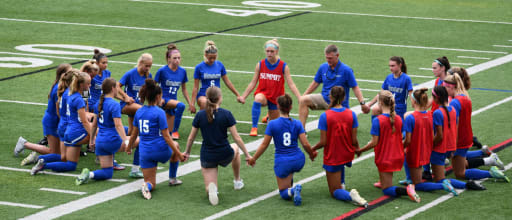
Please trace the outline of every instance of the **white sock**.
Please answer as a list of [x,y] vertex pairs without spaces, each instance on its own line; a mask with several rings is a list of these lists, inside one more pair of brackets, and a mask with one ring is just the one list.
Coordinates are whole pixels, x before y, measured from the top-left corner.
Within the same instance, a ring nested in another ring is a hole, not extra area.
[[294,188],[288,188],[288,194],[290,197],[294,196],[292,194],[292,189]]
[[94,172],[90,172],[89,174],[89,178],[93,179],[94,177]]
[[495,161],[494,158],[490,157],[485,157],[487,158],[483,158],[484,162],[484,165],[488,166],[493,165],[495,165]]
[[133,165],[131,171],[132,172],[138,172],[140,167],[139,165]]

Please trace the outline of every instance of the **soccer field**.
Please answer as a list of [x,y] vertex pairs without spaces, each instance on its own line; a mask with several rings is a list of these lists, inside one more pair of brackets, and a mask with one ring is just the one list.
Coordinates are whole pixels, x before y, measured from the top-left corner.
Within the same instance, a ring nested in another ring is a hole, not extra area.
[[[357,82],[367,100],[375,97],[389,71],[388,61],[391,56],[404,56],[414,88],[425,87],[432,88],[435,80],[430,65],[436,57],[447,56],[452,65],[466,68],[471,75],[472,88],[469,92],[473,104],[472,131],[483,144],[496,147],[500,158],[508,168],[512,168],[512,127],[511,123],[512,93],[512,2],[503,0],[402,1],[394,0],[335,1],[319,0],[294,1],[190,0],[185,2],[138,0],[74,0],[48,1],[3,0],[0,9],[0,149],[0,219],[45,219],[52,218],[75,219],[132,219],[139,218],[162,219],[322,219],[345,218],[380,219],[410,218],[415,219],[511,219],[512,185],[501,181],[488,180],[481,183],[488,189],[484,191],[466,191],[453,198],[443,191],[419,192],[421,203],[413,203],[407,197],[392,199],[383,196],[382,191],[372,186],[379,178],[372,150],[354,161],[353,167],[346,169],[346,184],[348,189],[356,188],[371,205],[367,210],[331,198],[322,166],[322,150],[314,162],[307,160],[303,170],[294,176],[294,182],[303,184],[303,204],[297,207],[279,197],[273,167],[273,144],[252,168],[243,164],[240,172],[246,186],[240,191],[233,190],[233,177],[231,167],[219,168],[219,205],[211,206],[206,195],[198,156],[179,166],[178,174],[184,185],[176,187],[167,186],[169,164],[159,164],[156,189],[151,200],[144,200],[139,192],[143,180],[128,178],[130,167],[123,171],[115,171],[112,181],[93,181],[77,187],[73,181],[83,168],[98,169],[94,155],[82,156],[75,171],[63,174],[47,172],[32,177],[28,172],[31,166],[19,166],[28,151],[15,158],[12,151],[20,135],[35,143],[43,137],[41,120],[46,108],[48,93],[55,77],[56,66],[62,63],[71,63],[75,69],[92,56],[93,48],[103,48],[109,58],[109,69],[116,80],[135,65],[141,53],[151,53],[154,59],[151,71],[154,77],[157,70],[166,64],[165,55],[168,43],[175,42],[181,51],[182,63],[188,74],[187,90],[192,93],[194,66],[202,61],[204,44],[208,40],[214,40],[219,50],[219,60],[226,66],[228,77],[241,94],[253,77],[255,64],[265,57],[263,44],[274,37],[280,41],[280,58],[287,63],[299,91],[303,93],[311,82],[318,68],[325,60],[323,50],[329,44],[335,44],[341,49],[340,60],[353,68]],[[231,111],[237,120],[237,128],[250,152],[254,153],[263,137],[250,137],[252,94],[243,105],[238,103],[235,96],[221,83],[224,99],[222,107]],[[371,115],[361,114],[358,102],[350,90],[350,106],[359,115],[358,139],[361,147],[370,140]],[[318,118],[322,111],[311,111],[306,128],[309,142],[313,145],[319,141]],[[180,129],[179,145],[184,150],[194,115],[186,111]],[[131,165],[134,156],[118,152],[115,159],[120,163]],[[298,100],[293,97],[292,117],[298,118]],[[395,186],[405,176],[402,171],[394,175]],[[192,155],[199,156],[200,144],[193,144]],[[264,134],[266,125],[260,124],[258,134]],[[124,126],[128,123],[127,116],[123,115]],[[185,102],[180,91],[177,99]],[[266,115],[266,108],[262,108],[262,116]],[[504,173],[512,177],[512,172],[508,170]]]

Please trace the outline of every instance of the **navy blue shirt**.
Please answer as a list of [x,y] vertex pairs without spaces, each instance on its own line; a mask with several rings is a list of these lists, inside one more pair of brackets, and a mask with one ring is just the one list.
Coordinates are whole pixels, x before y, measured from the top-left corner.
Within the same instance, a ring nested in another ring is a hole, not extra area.
[[204,110],[199,111],[193,119],[192,126],[200,129],[203,138],[201,150],[201,156],[202,160],[211,161],[218,157],[220,152],[223,156],[223,152],[227,149],[227,150],[231,149],[229,142],[227,138],[227,132],[228,128],[233,126],[237,123],[231,112],[227,110],[222,108],[218,108],[214,115],[214,120],[210,124],[207,118],[206,111]]

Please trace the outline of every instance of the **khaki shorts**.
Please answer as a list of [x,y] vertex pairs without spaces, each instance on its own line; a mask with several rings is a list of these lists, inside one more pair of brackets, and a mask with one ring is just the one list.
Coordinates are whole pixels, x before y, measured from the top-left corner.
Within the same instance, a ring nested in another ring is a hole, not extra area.
[[313,105],[309,107],[313,110],[326,110],[328,109],[328,105],[325,101],[322,95],[320,94],[310,94],[308,95],[311,100],[312,104]]

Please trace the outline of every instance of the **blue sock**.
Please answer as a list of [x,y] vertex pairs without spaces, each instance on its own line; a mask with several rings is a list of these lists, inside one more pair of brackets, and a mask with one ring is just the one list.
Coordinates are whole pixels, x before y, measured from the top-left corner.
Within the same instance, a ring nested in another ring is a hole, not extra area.
[[442,183],[434,183],[428,182],[424,182],[415,185],[415,189],[419,191],[425,191],[427,192],[435,190],[442,190],[443,188],[443,187]]
[[403,165],[405,169],[404,170],[406,175],[406,179],[409,180],[411,180],[410,171],[410,170],[407,164],[406,160],[404,160],[404,164]]
[[390,186],[392,187],[389,187],[385,189],[382,190],[383,194],[386,195],[393,197],[397,197],[396,188],[398,187],[394,186]]
[[45,169],[51,169],[56,172],[61,172],[72,171],[76,170],[77,163],[75,162],[68,161],[66,162],[55,162],[44,164],[46,165],[42,168]]
[[149,191],[152,191],[152,187],[153,188],[151,184],[152,183],[146,182],[147,186]]
[[293,190],[290,189],[292,188],[288,188],[288,189],[279,190],[280,195],[283,199],[288,200],[292,199],[291,198],[290,194],[289,196],[289,191],[293,196]]
[[172,131],[172,132],[176,132],[179,129],[183,113],[185,109],[186,105],[184,103],[180,102],[177,103],[175,114],[174,127]]
[[481,150],[478,150],[474,151],[467,151],[466,158],[467,159],[469,159],[479,157],[483,157],[484,155],[484,154]]
[[102,180],[111,179],[113,175],[113,167],[110,167],[106,168],[102,168],[101,170],[97,170],[93,171],[94,175],[93,179],[98,180]]
[[139,147],[137,147],[134,153],[133,161],[133,165],[138,165],[136,166],[140,165],[139,149]]
[[478,169],[468,169],[465,171],[465,175],[466,179],[474,179],[478,180],[479,179],[488,178],[492,177],[489,171],[486,171]]
[[176,178],[177,174],[177,170],[179,166],[179,162],[170,162],[169,174],[169,178]]
[[338,200],[347,201],[352,201],[352,198],[350,197],[350,193],[347,191],[343,189],[338,189],[333,192],[333,196]]
[[345,182],[345,167],[343,164],[341,171],[341,183],[344,184]]
[[48,163],[61,161],[61,155],[59,154],[47,154],[45,155],[41,155],[38,157],[38,161],[39,159],[43,159],[45,163]]
[[[453,179],[449,179],[453,187],[457,189],[466,189],[466,182],[461,181],[459,180]],[[440,183],[444,180],[440,180],[440,181],[437,182]]]
[[252,111],[252,127],[258,127],[258,123],[261,111],[261,103],[255,102],[253,102]]
[[424,172],[426,172],[431,173],[430,166],[430,164],[426,164],[428,165],[424,165],[423,168]]

